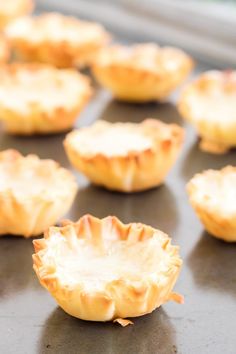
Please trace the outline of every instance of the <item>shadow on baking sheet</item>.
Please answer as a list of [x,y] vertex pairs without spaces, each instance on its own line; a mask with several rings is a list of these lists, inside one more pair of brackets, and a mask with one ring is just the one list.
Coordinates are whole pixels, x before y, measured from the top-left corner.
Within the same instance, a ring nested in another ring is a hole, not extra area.
[[224,242],[211,236],[206,232],[203,232],[202,236],[188,257],[187,262],[192,272],[193,277],[196,284],[198,286],[215,290],[219,292],[226,292],[236,298],[236,244]]
[[25,239],[21,237],[5,236],[0,238],[0,258],[1,262],[0,273],[0,297],[7,297],[8,299],[12,296],[14,296],[16,292],[20,291],[29,285],[32,286],[33,283],[36,283],[36,279],[32,267],[32,254],[33,252],[32,239]]
[[175,338],[175,330],[167,316],[161,308],[148,315],[134,319],[134,324],[123,328],[119,324],[108,323],[88,322],[79,320],[68,315],[58,307],[51,315],[45,323],[39,344],[38,350],[38,354],[51,353],[66,354],[127,354],[157,354],[173,354],[178,352],[176,347]]
[[191,136],[192,145],[191,143],[190,145],[185,158],[182,165],[181,174],[185,181],[187,181],[192,178],[194,174],[199,173],[205,170],[210,169],[220,169],[227,165],[235,165],[236,161],[236,150],[232,150],[228,153],[223,155],[209,154],[211,153],[204,152],[199,149],[199,140],[191,130],[189,133]]
[[29,154],[37,154],[41,158],[50,159],[54,159],[59,162],[62,166],[67,167],[69,166],[69,162],[66,156],[63,145],[63,141],[65,137],[65,133],[61,134],[50,135],[38,136],[27,136],[29,137],[21,136],[15,136],[6,134],[2,134],[0,141],[0,151],[7,149],[16,149],[24,155]]
[[74,203],[68,217],[74,221],[79,219],[83,215],[88,213],[100,218],[110,215],[114,215],[121,219],[124,223],[135,222],[141,222],[160,229],[167,233],[172,233],[175,229],[176,225],[178,222],[178,212],[174,196],[167,185],[163,185],[157,188],[143,192],[131,194],[126,194],[111,192],[89,184],[88,186],[79,190]]
[[175,123],[183,126],[183,121],[180,116],[174,104],[170,102],[165,102],[161,103],[155,102],[144,104],[126,103],[115,100],[111,100],[105,107],[102,113],[101,112],[100,118],[113,123],[116,122],[131,122],[136,123],[140,122],[146,118],[157,118],[167,123]]

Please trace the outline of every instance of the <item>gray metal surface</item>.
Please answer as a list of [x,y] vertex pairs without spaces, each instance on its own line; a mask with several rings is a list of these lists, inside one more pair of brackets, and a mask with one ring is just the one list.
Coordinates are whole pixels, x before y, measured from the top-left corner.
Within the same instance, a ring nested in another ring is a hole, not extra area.
[[[0,237],[0,354],[42,354],[46,353],[69,354],[175,354],[236,354],[236,338],[235,334],[236,320],[236,245],[223,243],[206,234],[189,205],[185,190],[185,184],[193,174],[207,168],[220,168],[227,164],[235,164],[236,153],[232,152],[225,156],[213,156],[199,151],[195,134],[189,126],[187,132],[184,148],[178,161],[163,186],[143,193],[128,195],[112,193],[90,185],[85,178],[77,174],[80,189],[72,209],[68,216],[74,221],[87,212],[99,217],[116,214],[123,222],[142,222],[161,229],[171,235],[175,244],[179,244],[184,263],[181,275],[175,288],[185,296],[185,305],[169,303],[151,314],[134,320],[135,325],[122,328],[118,324],[106,323],[94,323],[77,320],[64,313],[45,290],[40,286],[32,269],[31,255],[33,251],[32,240],[13,237]],[[147,117],[155,117],[167,122],[174,122],[183,125],[174,105],[175,96],[170,103],[141,105],[135,105],[120,103],[113,100],[108,93],[102,90],[97,90],[93,100],[77,122],[78,126],[87,125],[99,118],[111,121],[129,121],[138,122]],[[28,138],[9,137],[0,131],[0,149],[15,148],[24,153],[36,153],[43,158],[53,158],[66,167],[70,168],[62,146],[64,135]],[[199,70],[208,69],[199,65]]]

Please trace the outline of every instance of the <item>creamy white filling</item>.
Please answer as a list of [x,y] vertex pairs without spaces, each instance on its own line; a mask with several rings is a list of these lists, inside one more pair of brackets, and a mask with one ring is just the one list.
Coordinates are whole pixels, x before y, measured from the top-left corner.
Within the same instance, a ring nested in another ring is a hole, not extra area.
[[47,251],[44,257],[44,261],[53,261],[56,267],[56,275],[62,284],[74,285],[81,284],[85,290],[98,290],[103,288],[109,282],[119,279],[136,281],[141,279],[145,279],[156,276],[164,271],[167,271],[168,262],[170,256],[163,251],[158,240],[154,238],[140,242],[130,243],[123,241],[109,241],[108,235],[105,242],[98,246],[91,243],[93,242],[85,239],[78,239],[74,241],[73,247],[70,248],[63,238],[59,234],[50,238]]
[[65,182],[64,174],[62,174],[60,170],[48,171],[49,166],[42,163],[35,165],[30,167],[25,161],[25,163],[21,162],[21,166],[14,164],[15,163],[10,164],[0,165],[0,193],[5,192],[8,190],[12,191],[14,195],[24,197],[36,195],[41,195],[41,193],[53,194],[53,191],[60,191],[60,193],[67,190],[68,186]]
[[50,40],[56,42],[67,41],[73,44],[81,44],[92,41],[100,40],[103,35],[103,31],[100,25],[79,21],[77,23],[76,20],[61,16],[52,14],[53,15],[46,15],[45,17],[31,18],[27,17],[17,20],[12,23],[7,27],[6,32],[9,37],[16,38],[29,38],[30,42],[34,43],[38,43]]
[[199,177],[194,180],[195,189],[192,197],[196,202],[200,204],[204,203],[205,206],[211,210],[220,211],[222,215],[231,215],[236,214],[236,173],[229,173],[223,176],[220,176],[220,172],[214,172],[210,177]]
[[101,62],[105,65],[115,64],[124,66],[128,65],[149,71],[150,70],[157,73],[162,74],[166,74],[166,71],[169,72],[175,71],[182,66],[187,57],[184,53],[179,50],[175,48],[170,48],[166,47],[160,48],[155,44],[150,43],[146,44],[135,45],[130,47],[119,46],[115,46],[104,50],[101,57]]
[[227,94],[219,90],[215,90],[210,93],[204,94],[200,94],[200,93],[192,95],[188,97],[188,106],[191,112],[191,116],[197,121],[202,120],[200,121],[206,120],[212,123],[214,122],[224,125],[224,123],[236,122],[236,93],[229,93]]
[[7,175],[8,174],[1,173],[2,171],[0,170],[0,193],[7,191],[5,190],[10,190],[15,194],[20,195],[18,194],[25,195],[32,195],[39,194],[43,191],[47,190],[47,188],[52,188],[54,187],[56,182],[54,184],[51,178],[45,179],[39,177],[35,175],[36,174],[32,171],[26,171],[20,175],[16,177]]
[[151,148],[152,144],[151,139],[144,135],[136,129],[130,130],[126,129],[125,125],[123,126],[113,125],[115,126],[110,126],[100,131],[93,130],[93,129],[86,131],[85,130],[78,133],[75,137],[74,142],[75,146],[77,145],[81,154],[88,155],[86,154],[94,155],[99,153],[109,157],[110,156],[123,156],[130,152],[139,152]]
[[21,9],[24,5],[29,3],[29,0],[0,0],[0,14],[7,15],[7,16],[11,16],[17,14],[17,12],[21,10]]
[[3,108],[13,110],[23,114],[29,111],[33,107],[48,110],[53,109],[56,107],[67,107],[71,109],[81,98],[81,93],[83,96],[85,88],[83,82],[81,82],[77,76],[73,76],[71,73],[57,71],[52,73],[48,70],[44,69],[31,72],[23,69],[17,73],[15,77],[5,75],[3,80],[0,83],[0,104]]

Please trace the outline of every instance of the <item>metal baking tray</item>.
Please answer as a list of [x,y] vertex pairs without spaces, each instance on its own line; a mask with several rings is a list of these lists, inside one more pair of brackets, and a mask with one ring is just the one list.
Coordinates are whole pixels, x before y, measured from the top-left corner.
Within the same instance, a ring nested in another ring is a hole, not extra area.
[[[41,287],[32,269],[31,256],[33,252],[32,240],[8,236],[0,238],[0,354],[42,354],[46,353],[69,354],[220,354],[236,354],[236,245],[224,243],[213,238],[206,233],[189,205],[185,189],[186,182],[197,172],[210,168],[220,168],[228,164],[235,164],[235,150],[224,156],[215,156],[199,151],[196,136],[191,127],[185,125],[175,109],[175,102],[178,92],[168,102],[142,105],[121,103],[114,100],[108,92],[97,88],[93,99],[77,122],[77,126],[89,125],[97,119],[104,119],[111,122],[122,121],[140,122],[147,117],[159,118],[165,122],[174,122],[186,127],[186,139],[183,151],[175,166],[170,173],[165,184],[158,188],[146,192],[125,195],[111,192],[90,185],[84,177],[77,173],[80,188],[72,208],[67,217],[76,220],[87,212],[99,218],[114,214],[124,222],[142,222],[162,230],[172,236],[174,244],[180,245],[181,255],[184,261],[182,272],[175,289],[185,296],[185,305],[168,303],[149,315],[134,319],[134,325],[123,328],[116,324],[88,322],[79,320],[69,316],[58,307],[46,290]],[[65,134],[52,136],[23,138],[7,136],[0,129],[0,150],[11,148],[17,149],[24,154],[35,153],[42,158],[53,158],[66,167],[71,168],[67,159],[62,144]],[[206,65],[198,63],[195,73],[209,69]]]

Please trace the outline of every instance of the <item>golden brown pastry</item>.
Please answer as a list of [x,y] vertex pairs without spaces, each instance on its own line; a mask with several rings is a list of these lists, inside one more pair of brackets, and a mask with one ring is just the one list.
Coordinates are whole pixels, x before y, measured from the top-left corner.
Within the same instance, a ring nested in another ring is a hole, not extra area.
[[94,321],[117,321],[124,326],[128,324],[125,318],[140,316],[151,312],[167,301],[172,300],[182,303],[183,299],[181,295],[171,292],[179,275],[182,262],[179,256],[178,247],[171,245],[170,238],[164,233],[149,226],[139,223],[133,223],[125,225],[116,218],[109,216],[101,220],[89,215],[84,215],[77,223],[68,222],[62,227],[51,227],[45,234],[44,239],[34,240],[35,253],[33,257],[34,269],[42,286],[48,290],[65,312],[80,319]]
[[19,63],[0,68],[0,120],[4,122],[5,129],[8,133],[26,135],[55,133],[65,131],[72,127],[80,112],[84,107],[91,95],[91,89],[89,79],[76,71],[71,69],[60,69],[44,64],[25,64]]
[[0,35],[0,64],[6,63],[10,57],[10,52],[9,45],[6,38],[1,33]]
[[70,207],[77,191],[77,184],[73,175],[67,170],[61,167],[54,160],[41,160],[35,155],[28,155],[25,157],[15,150],[8,150],[0,152],[0,235],[8,234],[17,235],[21,235],[27,237],[40,235],[43,231],[57,222],[59,218],[66,214]]
[[166,47],[160,48],[157,44],[141,44],[128,47],[119,45],[104,48],[100,52],[94,59],[92,67],[92,71],[95,77],[100,84],[111,91],[116,98],[126,101],[145,102],[155,100],[163,100],[182,82],[191,71],[193,66],[193,62],[191,58],[181,50],[176,48]]
[[174,124],[166,124],[154,119],[147,119],[140,124],[130,123],[110,123],[103,121],[99,121],[89,127],[82,128],[69,133],[66,137],[64,144],[66,152],[70,161],[74,167],[83,173],[95,184],[100,185],[109,189],[125,192],[132,192],[145,190],[157,186],[163,182],[169,170],[177,158],[183,142],[184,132],[182,128]]
[[13,22],[6,28],[5,32],[17,56],[22,59],[28,61],[36,61],[48,63],[60,67],[71,67],[76,66],[83,67],[89,65],[91,59],[96,55],[97,51],[107,43],[109,39],[109,35],[105,30],[102,25],[96,23],[83,21],[77,19],[73,17],[67,16],[57,13],[46,13],[35,17],[24,17]]
[[235,205],[236,197],[236,167],[228,166],[220,170],[208,170],[194,176],[190,181],[187,186],[190,202],[207,231],[214,236],[228,242],[236,242],[236,203]]
[[236,146],[236,71],[209,71],[202,74],[185,88],[182,94],[178,105],[180,114],[195,127],[201,139],[200,144],[201,149],[208,152],[221,154],[226,152],[231,148]]
[[18,17],[20,17],[30,13],[33,10],[34,4],[33,0],[0,0],[0,26],[1,30],[3,28],[9,23]]

